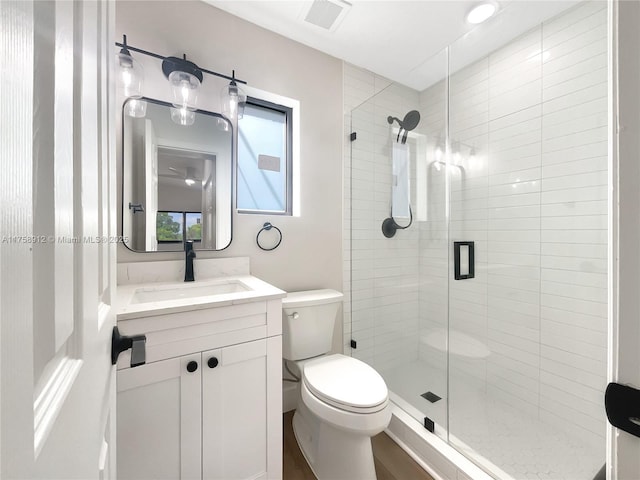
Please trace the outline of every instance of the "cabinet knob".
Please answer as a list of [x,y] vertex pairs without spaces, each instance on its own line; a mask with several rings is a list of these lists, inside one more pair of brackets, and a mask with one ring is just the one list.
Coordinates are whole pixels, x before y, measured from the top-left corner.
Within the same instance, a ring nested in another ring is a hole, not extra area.
[[190,373],[192,373],[196,371],[198,367],[198,363],[195,361],[190,361],[187,365],[187,371]]
[[219,362],[217,358],[215,357],[211,357],[208,361],[208,365],[210,368],[214,368],[218,366]]

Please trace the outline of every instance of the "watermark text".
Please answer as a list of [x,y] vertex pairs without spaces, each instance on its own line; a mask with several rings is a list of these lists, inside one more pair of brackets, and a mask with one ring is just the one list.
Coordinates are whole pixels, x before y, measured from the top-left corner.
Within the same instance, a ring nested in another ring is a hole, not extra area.
[[80,236],[52,235],[12,235],[8,236],[0,236],[0,244],[107,244],[128,242],[128,237],[122,236],[91,236],[91,235],[79,237]]

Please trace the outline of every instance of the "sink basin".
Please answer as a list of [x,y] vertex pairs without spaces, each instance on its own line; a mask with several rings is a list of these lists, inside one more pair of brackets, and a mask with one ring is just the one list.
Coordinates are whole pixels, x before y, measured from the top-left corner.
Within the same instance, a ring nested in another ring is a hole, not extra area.
[[251,289],[243,283],[239,281],[227,281],[222,283],[212,283],[201,285],[188,284],[176,286],[151,287],[139,288],[135,290],[129,303],[134,304],[182,299],[220,295],[250,291]]

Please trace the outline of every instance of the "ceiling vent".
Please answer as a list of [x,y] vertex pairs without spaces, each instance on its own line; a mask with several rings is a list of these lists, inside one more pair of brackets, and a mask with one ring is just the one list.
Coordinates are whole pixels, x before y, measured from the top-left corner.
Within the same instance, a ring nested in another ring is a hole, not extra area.
[[304,16],[304,21],[330,31],[335,31],[345,16],[351,6],[348,2],[340,0],[315,0],[311,3],[310,7]]

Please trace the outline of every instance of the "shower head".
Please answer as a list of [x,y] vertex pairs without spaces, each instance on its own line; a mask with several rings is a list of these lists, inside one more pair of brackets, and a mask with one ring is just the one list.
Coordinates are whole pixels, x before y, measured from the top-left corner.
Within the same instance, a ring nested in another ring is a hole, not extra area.
[[400,127],[397,138],[398,142],[400,135],[401,131],[404,130],[404,134],[402,140],[403,145],[406,141],[408,132],[416,128],[420,121],[420,113],[416,110],[410,110],[405,116],[403,120],[398,119],[397,117],[389,116],[387,118],[387,122],[392,125],[395,120]]

